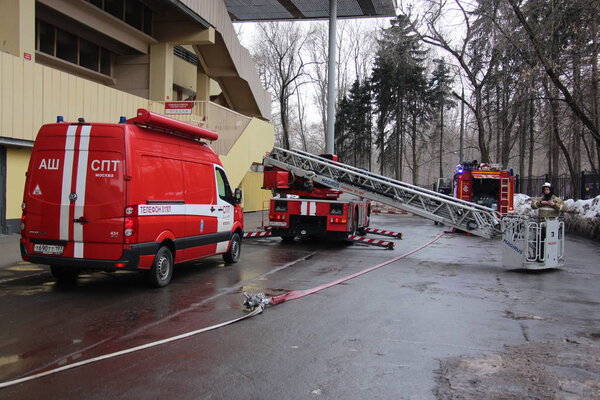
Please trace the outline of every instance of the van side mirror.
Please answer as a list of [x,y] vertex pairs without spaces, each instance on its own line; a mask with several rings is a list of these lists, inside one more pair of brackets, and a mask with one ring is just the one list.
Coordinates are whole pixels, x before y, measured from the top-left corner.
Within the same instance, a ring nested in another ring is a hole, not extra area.
[[242,202],[242,191],[240,188],[236,188],[234,192],[234,196],[235,204],[241,204]]

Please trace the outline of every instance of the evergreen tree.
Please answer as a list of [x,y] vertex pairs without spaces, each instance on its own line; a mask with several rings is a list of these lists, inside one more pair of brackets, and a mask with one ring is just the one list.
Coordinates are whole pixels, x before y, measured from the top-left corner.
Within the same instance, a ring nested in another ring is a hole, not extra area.
[[423,93],[426,85],[423,85],[424,67],[426,51],[422,50],[420,43],[409,17],[405,15],[398,15],[391,23],[391,27],[383,31],[382,37],[378,42],[378,48],[372,75],[373,91],[377,119],[376,146],[380,153],[381,172],[393,175],[398,179],[403,180],[403,157],[407,130],[411,122],[409,117],[410,107],[415,105],[415,100],[424,98]]
[[445,60],[443,58],[435,61],[436,65],[429,82],[429,90],[431,98],[431,102],[439,118],[438,125],[439,123],[439,145],[438,149],[439,153],[438,157],[439,163],[439,177],[444,178],[443,163],[444,123],[444,110],[447,108],[454,107],[457,103],[452,99],[451,88],[454,79],[451,76],[449,67],[446,64]]

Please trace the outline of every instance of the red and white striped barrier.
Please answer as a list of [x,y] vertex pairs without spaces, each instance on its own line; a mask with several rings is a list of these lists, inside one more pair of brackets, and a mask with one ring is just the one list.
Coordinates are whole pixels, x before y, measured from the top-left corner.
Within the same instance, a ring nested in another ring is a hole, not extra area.
[[403,238],[402,237],[402,233],[400,232],[389,231],[380,229],[370,228],[366,227],[365,230],[366,233],[374,234],[378,235],[391,237],[399,239]]
[[244,233],[244,238],[251,238],[264,237],[268,237],[272,235],[272,232],[270,231],[260,231],[256,232],[248,232]]
[[349,235],[347,240],[354,242],[359,243],[375,246],[379,247],[383,247],[391,250],[395,247],[395,243],[388,241],[374,239],[370,239],[365,237],[353,235]]

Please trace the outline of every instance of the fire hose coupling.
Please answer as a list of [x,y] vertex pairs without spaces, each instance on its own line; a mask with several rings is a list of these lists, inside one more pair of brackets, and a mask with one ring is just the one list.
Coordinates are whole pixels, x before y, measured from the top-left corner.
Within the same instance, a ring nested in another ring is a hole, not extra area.
[[243,304],[245,310],[250,311],[254,311],[256,308],[261,307],[263,308],[271,303],[271,299],[265,296],[264,293],[253,294],[248,292],[243,292],[244,297],[245,295],[245,300]]

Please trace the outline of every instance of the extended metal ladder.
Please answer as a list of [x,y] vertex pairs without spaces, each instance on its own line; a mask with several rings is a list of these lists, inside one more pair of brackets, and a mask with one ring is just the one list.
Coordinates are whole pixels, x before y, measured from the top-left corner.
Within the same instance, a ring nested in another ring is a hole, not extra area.
[[272,151],[264,157],[263,165],[277,168],[291,172],[292,174],[334,189],[382,203],[482,237],[489,238],[501,233],[500,224],[497,213],[492,209],[379,175],[325,158],[298,150],[290,150],[274,147]]

